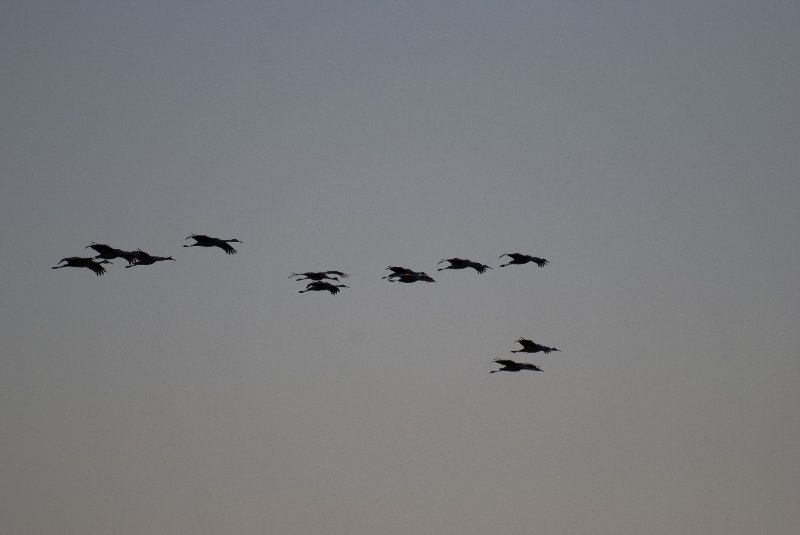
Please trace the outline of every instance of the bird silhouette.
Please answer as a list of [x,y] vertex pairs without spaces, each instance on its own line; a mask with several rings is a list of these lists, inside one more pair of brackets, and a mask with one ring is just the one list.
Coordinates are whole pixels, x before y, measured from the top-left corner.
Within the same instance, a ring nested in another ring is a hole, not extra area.
[[140,249],[136,250],[137,257],[134,263],[124,267],[129,268],[139,265],[151,265],[155,263],[160,261],[164,261],[168,260],[175,261],[175,259],[171,256],[168,257],[156,256],[151,255],[145,252]]
[[349,286],[342,284],[341,285],[337,284],[330,283],[326,281],[314,281],[307,284],[306,290],[301,290],[297,293],[303,293],[311,291],[329,291],[333,295],[338,294],[341,288],[349,288]]
[[105,275],[106,271],[102,264],[110,264],[111,262],[107,260],[96,261],[90,257],[68,257],[61,259],[57,266],[54,266],[50,269],[58,269],[68,267],[78,267],[87,268],[94,272],[98,276]]
[[549,347],[538,344],[529,339],[521,338],[516,341],[523,347],[516,351],[513,350],[510,352],[515,353],[519,352],[532,353],[542,352],[547,354],[553,351],[561,352],[560,350],[554,347]]
[[418,281],[435,282],[427,273],[414,271],[408,268],[397,266],[390,266],[385,269],[392,271],[389,275],[387,275],[380,278],[388,280],[391,282],[401,282],[410,283]]
[[499,267],[504,267],[510,265],[520,265],[532,262],[536,264],[541,268],[548,264],[550,262],[545,259],[531,256],[526,254],[516,253],[505,253],[497,258],[502,258],[503,256],[507,256],[511,259],[508,263],[499,265]]
[[429,282],[437,282],[431,277],[423,272],[413,272],[408,274],[394,275],[394,274],[386,277],[382,277],[392,282],[412,283],[422,281]]
[[183,247],[220,247],[226,254],[231,255],[236,254],[237,250],[232,247],[229,243],[244,243],[237,239],[223,239],[211,237],[204,235],[193,234],[185,239],[194,239],[196,243],[183,245]]
[[112,247],[106,244],[99,244],[93,241],[91,244],[86,246],[86,248],[90,248],[99,253],[94,257],[108,260],[112,260],[116,258],[122,258],[126,260],[129,265],[133,264],[137,257],[137,251],[127,251],[115,248]]
[[452,258],[448,259],[442,259],[437,264],[441,264],[448,261],[449,265],[442,268],[438,268],[437,271],[441,271],[445,269],[458,269],[473,268],[479,273],[484,273],[488,269],[492,269],[490,266],[471,261],[471,260],[456,258]]
[[536,365],[528,363],[520,363],[512,360],[506,359],[495,359],[494,362],[504,367],[497,370],[493,370],[488,373],[495,373],[503,371],[514,372],[523,370],[544,371]]
[[381,278],[387,278],[395,276],[404,275],[409,275],[417,273],[417,272],[408,268],[403,267],[399,266],[389,266],[385,269],[392,272],[392,273]]
[[350,277],[348,274],[337,271],[329,270],[331,271],[317,272],[293,273],[288,278],[297,277],[296,281],[306,280],[321,281],[324,279],[339,281],[338,276],[344,278]]

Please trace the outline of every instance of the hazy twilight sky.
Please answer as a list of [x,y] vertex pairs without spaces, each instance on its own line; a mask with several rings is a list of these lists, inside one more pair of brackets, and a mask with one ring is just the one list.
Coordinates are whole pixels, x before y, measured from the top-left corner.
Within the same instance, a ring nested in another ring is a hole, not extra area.
[[[791,535],[800,532],[800,321],[800,149],[800,3],[785,1],[326,1],[8,1],[0,18],[0,142],[2,258],[0,344],[0,534],[5,535],[642,535]],[[49,270],[64,256],[88,255],[91,241],[173,257],[177,261],[124,270],[120,259],[101,278],[84,269]],[[563,352],[519,358],[541,365],[545,373],[488,374],[523,335]],[[341,294],[301,293],[290,272],[329,269],[351,273]],[[180,248],[191,232],[241,240],[236,256],[215,249]],[[388,264],[427,270],[437,283],[390,284],[380,278]],[[435,271],[439,258],[465,257],[494,266],[489,272]],[[519,251],[547,258],[551,265],[498,268],[500,254]]]

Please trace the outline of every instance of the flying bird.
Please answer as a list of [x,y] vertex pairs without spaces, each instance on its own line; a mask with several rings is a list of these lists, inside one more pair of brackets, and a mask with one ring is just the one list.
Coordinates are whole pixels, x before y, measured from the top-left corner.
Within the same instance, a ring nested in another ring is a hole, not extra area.
[[521,338],[516,341],[523,347],[516,351],[512,350],[511,352],[515,353],[520,352],[533,353],[542,352],[546,354],[550,353],[551,351],[555,351],[560,352],[560,350],[554,347],[549,347],[541,345],[536,343],[531,340]]
[[151,265],[155,263],[160,261],[164,261],[168,260],[175,261],[175,259],[171,256],[168,257],[156,256],[151,255],[145,252],[140,249],[136,250],[137,257],[134,263],[124,267],[129,268],[139,265]]
[[292,273],[288,278],[297,277],[296,281],[306,280],[321,281],[324,279],[339,281],[339,277],[346,278],[350,275],[339,271],[329,270],[330,271],[318,272]]
[[536,365],[528,363],[520,363],[512,360],[504,359],[495,359],[494,362],[504,367],[497,370],[493,370],[488,373],[496,373],[502,371],[515,372],[523,370],[544,371]]
[[438,268],[437,271],[441,271],[445,269],[458,269],[473,268],[479,273],[484,273],[488,269],[492,269],[490,266],[478,263],[470,260],[457,258],[452,258],[448,259],[442,259],[437,264],[441,264],[448,261],[449,265],[442,268]]
[[98,276],[104,275],[106,271],[102,264],[111,264],[108,260],[95,261],[92,257],[66,257],[59,262],[57,266],[53,266],[51,269],[58,269],[68,267],[78,267],[87,268],[94,272]]
[[381,278],[391,281],[389,282],[398,282],[411,283],[419,281],[436,282],[427,273],[414,271],[408,268],[397,266],[390,266],[385,269],[392,271],[392,273]]
[[341,285],[337,284],[330,283],[326,281],[316,281],[308,283],[308,284],[305,290],[301,290],[297,293],[303,293],[311,291],[329,291],[333,295],[340,292],[340,288],[349,288],[349,286],[342,284]]
[[545,259],[531,256],[526,254],[516,253],[505,253],[499,257],[507,256],[511,259],[508,263],[499,265],[503,267],[510,265],[520,265],[532,262],[539,266],[541,268],[548,264],[550,262]]
[[437,282],[431,277],[423,272],[413,272],[413,273],[398,275],[391,275],[384,278],[392,282],[412,283],[422,281],[429,282]]
[[387,279],[391,277],[403,275],[412,275],[418,273],[408,268],[403,267],[399,266],[389,266],[385,269],[393,272],[388,275],[381,278],[383,279]]
[[229,243],[244,243],[237,239],[223,239],[211,237],[204,235],[193,234],[185,239],[194,239],[195,243],[182,246],[184,247],[220,247],[226,254],[231,255],[236,254],[237,250],[232,247]]
[[122,258],[126,260],[129,265],[133,264],[137,257],[137,251],[127,251],[115,248],[112,247],[106,244],[99,244],[93,241],[91,244],[86,246],[86,248],[90,248],[99,253],[94,257],[108,260],[112,260],[116,258]]

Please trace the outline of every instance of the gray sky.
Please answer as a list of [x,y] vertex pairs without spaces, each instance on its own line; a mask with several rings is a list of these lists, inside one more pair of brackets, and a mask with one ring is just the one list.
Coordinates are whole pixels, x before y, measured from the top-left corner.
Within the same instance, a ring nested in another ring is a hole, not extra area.
[[[418,1],[69,2],[5,1],[0,27],[3,278],[0,330],[0,531],[4,535],[252,535],[484,535],[794,534],[800,532],[800,391],[798,245],[800,226],[799,5],[795,2],[643,1]],[[85,254],[91,241],[175,257],[178,261],[125,270],[119,260],[102,279],[83,269],[49,270],[61,257]],[[488,374],[523,335],[563,351],[527,359],[542,366],[544,373]],[[336,268],[352,274],[340,295],[300,294],[290,272]],[[242,239],[239,255],[180,247],[191,232]],[[402,265],[432,273],[437,284],[392,285],[380,279],[387,265]],[[467,257],[496,267],[487,273],[433,270],[444,257]],[[550,259],[550,266],[497,268],[499,254],[520,251]]]

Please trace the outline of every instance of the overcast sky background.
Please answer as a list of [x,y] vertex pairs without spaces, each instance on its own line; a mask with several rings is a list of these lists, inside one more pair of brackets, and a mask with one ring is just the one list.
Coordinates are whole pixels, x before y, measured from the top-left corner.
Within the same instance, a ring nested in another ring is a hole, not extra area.
[[[5,535],[323,535],[582,535],[791,534],[800,533],[800,332],[798,328],[800,199],[800,3],[789,1],[326,1],[156,2],[4,1],[0,21],[0,136],[2,261],[0,339],[0,534]],[[84,269],[49,270],[63,257],[88,254],[91,241],[173,257],[178,261],[125,270],[120,259],[101,278]],[[541,365],[545,373],[488,374],[522,335],[563,351],[520,358]],[[290,272],[330,269],[351,273],[341,294],[301,293]],[[234,257],[216,249],[180,248],[191,232],[244,240]],[[380,280],[388,264],[429,271],[438,283],[403,285]],[[496,267],[481,276],[471,270],[434,272],[438,259],[463,256]],[[499,254],[518,251],[548,258],[551,265],[497,268]]]

